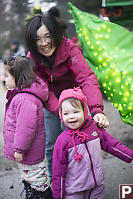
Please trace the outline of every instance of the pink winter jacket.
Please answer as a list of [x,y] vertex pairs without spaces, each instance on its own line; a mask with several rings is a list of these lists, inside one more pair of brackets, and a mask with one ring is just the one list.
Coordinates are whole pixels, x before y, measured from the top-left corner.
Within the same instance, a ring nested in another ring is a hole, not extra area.
[[65,89],[76,87],[80,87],[87,98],[88,107],[89,107],[91,114],[102,113],[103,113],[103,107],[102,98],[99,85],[97,78],[80,51],[70,39],[68,39],[64,38],[59,46],[56,51],[55,54],[54,66],[49,67],[42,64],[38,58],[34,56],[31,55],[29,51],[28,56],[34,60],[36,67],[36,71],[39,75],[41,78],[46,80],[49,88],[49,97],[48,101],[45,105],[46,108],[50,111],[57,114],[58,106],[58,99],[62,91]]
[[[31,88],[26,88],[22,90],[24,93],[18,93],[18,89],[10,90],[8,90],[7,95],[7,100],[5,115],[3,134],[4,138],[4,156],[7,158],[14,160],[14,152],[18,152],[23,154],[23,161],[20,162],[29,165],[36,164],[40,162],[44,159],[45,149],[45,140],[44,119],[43,106],[41,101],[46,101],[48,96],[48,89],[46,84],[41,80],[38,80],[42,83],[41,84],[35,83],[32,84]],[[39,99],[35,96],[37,96],[42,99],[41,100]],[[31,93],[25,93],[29,91]]]
[[[129,163],[133,160],[133,150],[130,149],[122,144],[116,139],[106,132],[103,128],[99,128],[96,123],[90,116],[89,118],[83,126],[79,131],[80,134],[74,134],[74,140],[72,136],[75,131],[68,128],[62,133],[58,137],[54,147],[52,169],[52,185],[53,195],[54,199],[63,199],[65,195],[74,194],[80,192],[86,191],[90,191],[88,198],[97,198],[99,199],[104,198],[105,191],[104,190],[104,171],[102,158],[101,149],[126,162]],[[76,146],[78,153],[83,155],[81,161],[75,161],[74,157],[76,152],[75,147]],[[80,135],[82,132],[88,134],[88,140],[85,142],[81,142]]]

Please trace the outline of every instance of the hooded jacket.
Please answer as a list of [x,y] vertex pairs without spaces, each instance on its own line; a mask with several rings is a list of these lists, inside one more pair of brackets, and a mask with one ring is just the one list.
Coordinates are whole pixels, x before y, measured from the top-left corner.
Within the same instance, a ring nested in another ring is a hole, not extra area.
[[[40,84],[33,82],[30,88],[25,88],[21,90],[23,91],[19,93],[18,89],[10,90],[8,90],[7,95],[7,101],[5,113],[4,126],[3,130],[4,142],[4,156],[7,158],[14,160],[14,152],[22,153],[23,157],[23,161],[20,162],[29,165],[36,164],[40,162],[44,159],[45,149],[45,137],[44,122],[43,105],[40,99],[42,99],[42,101],[46,101],[48,97],[48,90],[47,86],[43,81],[39,79]],[[29,92],[31,93],[26,93]]]
[[27,56],[31,58],[34,60],[36,67],[36,71],[39,75],[41,78],[46,80],[49,88],[49,97],[48,101],[45,105],[46,108],[50,111],[57,114],[58,106],[58,100],[61,93],[64,89],[72,88],[75,87],[79,86],[80,87],[87,98],[87,103],[91,114],[102,113],[103,113],[103,105],[102,98],[98,81],[93,71],[90,67],[80,51],[70,39],[68,39],[64,38],[61,43],[60,46],[56,49],[55,53],[54,66],[47,67],[47,66],[41,63],[40,59],[35,56],[31,55],[30,51]]
[[[101,149],[126,162],[129,163],[133,160],[133,151],[119,142],[119,141],[107,133],[105,129],[97,127],[97,122],[93,121],[91,117],[86,117],[87,110],[85,107],[86,106],[85,97],[77,87],[76,89],[72,89],[64,90],[61,95],[59,101],[59,109],[61,115],[61,104],[64,100],[68,98],[73,97],[81,101],[84,107],[85,120],[84,124],[79,129],[73,130],[67,127],[63,133],[59,135],[57,139],[54,147],[52,169],[52,185],[53,195],[55,199],[63,199],[65,195],[73,194],[89,190],[89,194],[88,198],[104,198],[105,191],[104,190],[104,172],[102,158]],[[76,158],[74,157],[76,153]]]

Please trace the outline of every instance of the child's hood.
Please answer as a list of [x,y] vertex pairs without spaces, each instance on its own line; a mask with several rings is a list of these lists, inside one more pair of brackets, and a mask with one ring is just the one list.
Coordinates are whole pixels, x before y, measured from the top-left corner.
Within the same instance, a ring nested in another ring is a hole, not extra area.
[[40,98],[41,98],[41,100],[45,102],[48,98],[48,89],[47,85],[42,79],[38,79],[38,80],[40,83],[41,84],[34,82],[33,82],[30,88],[23,88],[22,91],[23,93],[23,91],[28,92],[29,92],[34,95]]

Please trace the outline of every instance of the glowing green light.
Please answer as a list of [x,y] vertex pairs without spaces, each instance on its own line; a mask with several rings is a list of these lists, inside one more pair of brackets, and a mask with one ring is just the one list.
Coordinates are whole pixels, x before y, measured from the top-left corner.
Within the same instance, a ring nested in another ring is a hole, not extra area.
[[104,91],[105,94],[108,92]]
[[111,29],[109,28],[106,30],[109,32],[111,32]]
[[106,61],[105,63],[104,61],[103,66],[106,67],[107,65]]
[[129,96],[129,92],[126,92],[125,95],[128,96]]
[[96,33],[95,36],[96,40],[98,37],[98,35]]
[[108,39],[109,37],[109,35],[106,35],[105,38]]
[[90,41],[88,41],[87,44],[90,45]]
[[94,49],[94,46],[93,45],[89,48]]
[[105,83],[103,83],[103,87],[106,87],[108,85]]
[[100,41],[96,41],[96,44],[100,44]]
[[96,52],[95,51],[94,56],[97,56],[99,54]]
[[119,95],[122,95],[122,92],[119,92]]
[[103,49],[100,47],[97,49],[100,51]]
[[121,81],[120,77],[119,79],[116,79],[116,82],[121,82]]
[[100,57],[97,59],[100,61],[102,61],[102,58]]

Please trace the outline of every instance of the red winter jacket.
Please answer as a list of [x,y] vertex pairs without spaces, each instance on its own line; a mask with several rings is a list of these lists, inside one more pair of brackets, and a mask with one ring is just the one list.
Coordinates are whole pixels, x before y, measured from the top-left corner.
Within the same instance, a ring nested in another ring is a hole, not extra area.
[[54,66],[50,68],[42,64],[39,58],[32,56],[30,52],[28,53],[28,57],[32,58],[34,61],[36,66],[36,70],[38,74],[39,75],[48,82],[47,83],[49,88],[49,97],[45,107],[50,111],[57,114],[58,106],[58,99],[62,91],[65,89],[71,88],[79,86],[82,90],[85,95],[86,95],[87,99],[88,106],[91,114],[94,113],[94,114],[99,113],[103,113],[103,107],[102,96],[100,91],[100,87],[96,76],[93,71],[90,67],[80,51],[70,39],[64,38],[61,43],[59,47],[56,50],[55,55]]

